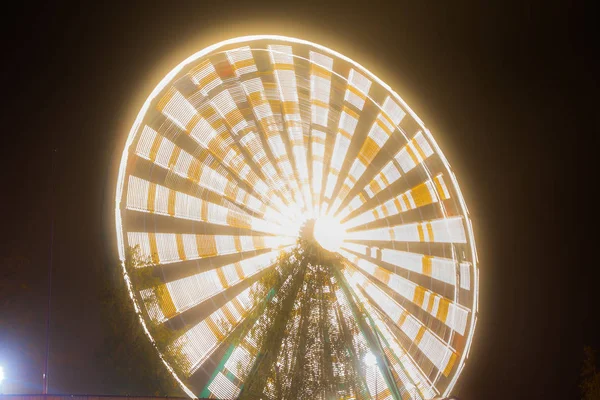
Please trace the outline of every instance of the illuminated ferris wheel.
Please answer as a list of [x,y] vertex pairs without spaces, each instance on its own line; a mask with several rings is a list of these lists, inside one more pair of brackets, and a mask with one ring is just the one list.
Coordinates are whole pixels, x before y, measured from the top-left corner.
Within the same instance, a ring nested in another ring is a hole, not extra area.
[[300,375],[304,392],[314,398],[429,399],[449,395],[467,360],[477,318],[478,274],[475,244],[469,215],[454,174],[428,128],[390,87],[357,63],[332,50],[310,42],[278,36],[252,36],[220,42],[189,57],[169,73],[147,98],[130,132],[121,159],[115,206],[119,254],[131,296],[143,325],[165,363],[187,394],[193,397],[238,398],[257,386],[262,398],[284,398],[298,388]]

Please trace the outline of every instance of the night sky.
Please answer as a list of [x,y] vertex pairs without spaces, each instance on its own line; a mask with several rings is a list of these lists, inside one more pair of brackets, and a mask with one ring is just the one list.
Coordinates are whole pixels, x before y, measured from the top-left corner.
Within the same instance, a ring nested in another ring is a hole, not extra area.
[[[2,61],[3,106],[0,178],[2,203],[0,268],[17,271],[0,285],[0,363],[6,371],[5,393],[40,393],[43,364],[51,215],[55,219],[50,356],[50,393],[111,393],[112,371],[95,368],[94,361],[102,342],[102,322],[98,297],[102,278],[108,268],[117,268],[113,207],[118,160],[128,131],[145,98],[164,75],[187,56],[215,42],[236,36],[264,33],[294,36],[322,44],[353,58],[393,87],[429,127],[456,172],[473,220],[480,261],[480,313],[471,356],[454,392],[464,399],[539,398],[578,398],[577,382],[585,343],[600,349],[600,332],[591,328],[600,318],[593,271],[599,266],[592,241],[597,238],[597,206],[591,191],[598,186],[590,152],[599,143],[597,66],[592,59],[591,10],[564,5],[495,2],[497,6],[458,2],[430,2],[424,5],[379,6],[372,2],[353,3],[305,2],[298,6],[280,2],[168,2],[158,8],[142,2],[89,8],[78,5],[57,7],[31,3],[16,11],[3,10]],[[55,181],[51,187],[52,149],[57,149]]]

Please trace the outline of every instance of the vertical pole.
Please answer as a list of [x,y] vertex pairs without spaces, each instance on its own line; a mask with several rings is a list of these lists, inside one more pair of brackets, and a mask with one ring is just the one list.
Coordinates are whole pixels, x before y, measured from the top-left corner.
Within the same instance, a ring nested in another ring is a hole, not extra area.
[[54,222],[55,218],[54,213],[54,183],[55,161],[57,149],[53,149],[51,156],[50,194],[50,219],[51,217],[50,232],[49,261],[48,268],[48,295],[46,321],[46,339],[45,360],[43,376],[43,394],[48,395],[48,382],[49,378],[48,373],[48,368],[50,337],[50,325],[51,305],[52,283],[53,250],[54,232]]

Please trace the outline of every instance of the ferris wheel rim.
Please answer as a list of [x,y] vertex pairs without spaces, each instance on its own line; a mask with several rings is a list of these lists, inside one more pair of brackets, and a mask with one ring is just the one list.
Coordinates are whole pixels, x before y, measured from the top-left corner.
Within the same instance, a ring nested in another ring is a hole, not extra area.
[[[470,334],[467,339],[466,351],[461,354],[458,369],[443,395],[447,396],[454,387],[469,355],[477,321],[479,289],[478,285],[479,273],[477,266],[478,259],[475,244],[476,243],[469,212],[456,177],[443,152],[429,130],[423,122],[398,93],[368,69],[352,59],[334,50],[319,44],[298,38],[276,35],[250,35],[227,39],[207,47],[193,54],[178,64],[165,75],[148,96],[141,107],[127,136],[126,142],[122,153],[118,173],[115,201],[115,218],[118,253],[130,297],[133,302],[140,321],[151,342],[155,343],[140,310],[141,308],[135,296],[129,275],[125,268],[125,243],[123,239],[122,210],[123,190],[130,148],[151,105],[158,95],[189,65],[203,57],[212,53],[226,46],[261,40],[272,40],[310,46],[343,60],[357,68],[371,79],[376,82],[395,98],[419,125],[435,149],[435,153],[439,156],[456,193],[467,230],[468,240],[473,265],[474,291],[473,305],[471,310],[473,314],[469,328]],[[159,351],[160,358],[183,389],[191,397],[195,397],[194,393],[185,385]]]

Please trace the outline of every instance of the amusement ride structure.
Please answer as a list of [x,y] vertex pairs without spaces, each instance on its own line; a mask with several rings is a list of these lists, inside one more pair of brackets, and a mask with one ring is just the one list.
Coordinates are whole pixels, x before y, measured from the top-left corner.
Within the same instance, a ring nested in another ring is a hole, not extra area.
[[399,95],[364,67],[331,49],[298,39],[274,36],[252,36],[223,41],[190,56],[165,76],[144,103],[125,143],[118,177],[115,208],[118,245],[124,276],[141,323],[165,364],[189,396],[214,398],[431,399],[450,395],[467,359],[478,314],[478,269],[475,243],[469,214],[454,173],[430,131]]

